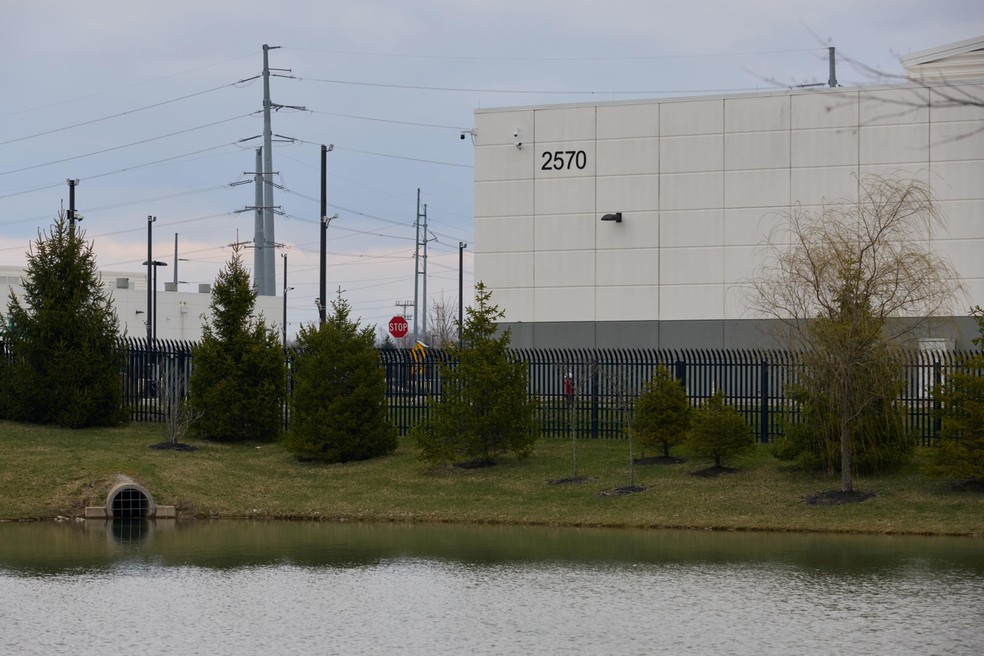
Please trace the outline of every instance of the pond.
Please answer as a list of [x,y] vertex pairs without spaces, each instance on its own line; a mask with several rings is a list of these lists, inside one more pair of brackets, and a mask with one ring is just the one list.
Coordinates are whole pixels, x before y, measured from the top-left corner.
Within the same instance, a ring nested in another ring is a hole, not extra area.
[[984,540],[967,538],[568,529],[470,526],[223,521],[183,523],[0,524],[0,653],[7,654],[392,654],[880,654],[984,654]]

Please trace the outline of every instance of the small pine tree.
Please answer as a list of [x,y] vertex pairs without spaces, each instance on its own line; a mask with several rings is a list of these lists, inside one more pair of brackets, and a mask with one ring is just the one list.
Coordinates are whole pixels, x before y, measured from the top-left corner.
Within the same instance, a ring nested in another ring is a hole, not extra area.
[[744,419],[735,408],[725,403],[723,391],[719,389],[695,411],[687,442],[689,446],[697,455],[714,459],[714,467],[721,467],[723,460],[732,458],[752,449],[754,445],[754,437]]
[[651,381],[647,383],[643,392],[635,402],[632,431],[644,448],[660,448],[664,457],[669,457],[671,448],[685,441],[690,424],[692,411],[683,386],[673,378],[666,367],[660,366],[656,371]]
[[217,278],[211,296],[211,320],[204,323],[202,341],[192,349],[193,364],[189,396],[193,411],[198,415],[197,430],[203,438],[230,441],[264,441],[277,439],[282,431],[285,370],[283,353],[276,331],[268,329],[262,317],[254,319],[256,292],[250,286],[249,275],[243,265],[240,253],[237,249]]
[[[934,455],[933,469],[938,474],[980,486],[984,484],[984,354],[976,353],[948,374],[944,383],[935,392],[936,398],[942,402],[943,408],[940,441]],[[971,312],[978,323],[980,334],[973,342],[979,347],[984,347],[984,309],[976,305]]]
[[523,362],[513,362],[508,350],[510,335],[508,330],[499,333],[495,321],[505,315],[497,306],[491,304],[491,292],[480,281],[476,287],[476,307],[467,308],[467,317],[462,328],[462,345],[449,348],[454,365],[441,364],[442,396],[431,408],[429,423],[417,426],[414,435],[423,459],[436,464],[475,459],[490,464],[496,456],[509,452],[521,458],[531,453],[539,432],[537,400],[530,396],[528,389],[528,368]]
[[91,243],[87,243],[82,232],[71,227],[61,215],[46,236],[40,233],[28,258],[23,301],[10,293],[5,341],[12,360],[5,369],[0,409],[10,419],[38,423],[52,423],[74,428],[120,424],[126,417],[123,407],[121,379],[125,357],[119,339],[119,325],[110,294],[101,285]]
[[286,446],[298,459],[331,462],[362,460],[390,453],[397,448],[397,432],[388,417],[385,374],[380,364],[379,354],[374,345],[375,335],[373,327],[360,328],[358,322],[350,320],[350,305],[340,297],[332,306],[334,311],[321,325],[302,327],[298,338],[289,428]]

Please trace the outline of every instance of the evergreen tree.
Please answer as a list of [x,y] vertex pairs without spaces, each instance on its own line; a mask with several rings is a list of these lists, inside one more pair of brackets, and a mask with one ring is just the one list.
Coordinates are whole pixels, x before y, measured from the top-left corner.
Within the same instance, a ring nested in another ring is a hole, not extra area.
[[83,232],[73,229],[61,215],[46,236],[40,233],[28,258],[23,300],[10,293],[7,322],[9,326],[5,338],[12,361],[5,368],[0,411],[10,419],[38,423],[53,423],[72,428],[120,424],[125,418],[122,402],[122,376],[124,355],[119,338],[119,325],[110,294],[101,285],[91,244],[85,241]]
[[250,286],[249,275],[237,250],[217,278],[211,294],[211,320],[204,323],[202,341],[192,349],[193,366],[190,383],[190,400],[194,412],[199,415],[197,429],[202,438],[232,441],[264,441],[278,438],[282,427],[285,372],[283,352],[276,331],[267,327],[263,318],[253,317],[257,292]]
[[668,458],[672,447],[684,442],[690,424],[692,411],[683,386],[673,378],[666,366],[660,366],[635,403],[632,431],[644,447],[660,448],[664,457]]
[[358,322],[350,320],[350,305],[340,297],[332,306],[334,311],[321,325],[302,327],[298,339],[287,447],[298,459],[331,462],[362,460],[390,453],[397,448],[397,432],[389,419],[385,377],[375,345],[374,327],[360,328]]
[[[970,356],[950,373],[941,387],[936,392],[936,397],[943,403],[941,434],[938,448],[935,453],[934,466],[936,473],[979,486],[984,486],[984,354],[979,352]],[[973,341],[979,348],[984,346],[984,309],[978,306],[971,311],[978,324],[980,335]]]
[[734,457],[752,449],[754,445],[754,438],[747,424],[735,408],[725,403],[723,391],[718,390],[695,411],[687,442],[691,449],[700,456],[714,459],[714,467],[721,467],[723,460]]
[[476,287],[476,307],[467,308],[467,317],[462,328],[462,345],[449,348],[454,365],[441,364],[442,388],[441,398],[431,407],[429,423],[415,427],[414,434],[423,459],[435,463],[449,463],[462,460],[476,460],[486,463],[492,463],[495,457],[508,452],[522,458],[531,453],[539,432],[537,400],[529,396],[527,364],[514,362],[508,351],[510,336],[508,331],[498,332],[495,320],[505,315],[498,307],[491,304],[491,293],[480,281]]

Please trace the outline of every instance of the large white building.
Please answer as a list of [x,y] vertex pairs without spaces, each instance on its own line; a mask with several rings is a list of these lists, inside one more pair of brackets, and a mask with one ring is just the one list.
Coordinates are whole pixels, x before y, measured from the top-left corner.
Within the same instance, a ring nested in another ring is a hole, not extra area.
[[[210,304],[211,300],[210,285],[200,285],[197,292],[177,291],[175,285],[158,280],[159,288],[156,295],[156,334],[158,340],[199,341],[202,335],[203,320],[211,320]],[[101,271],[99,275],[105,289],[111,294],[119,322],[121,333],[128,337],[147,338],[148,281],[146,272],[119,272]],[[25,271],[17,267],[0,267],[0,289],[2,296],[0,315],[6,315],[8,294],[12,290],[19,298],[23,298],[23,287],[21,283]],[[274,296],[258,296],[256,300],[256,312],[263,315],[268,325],[282,331],[282,318],[283,298]],[[150,299],[153,305],[155,295],[151,294]]]
[[[903,60],[911,78],[924,81],[854,88],[784,89],[766,93],[480,110],[475,111],[475,277],[494,291],[493,301],[506,311],[502,325],[512,328],[513,346],[640,347],[677,348],[775,346],[769,322],[752,316],[748,287],[761,263],[770,233],[795,206],[816,207],[823,202],[857,196],[858,177],[869,173],[913,177],[927,183],[948,220],[946,232],[934,234],[931,246],[952,262],[967,294],[955,301],[957,309],[984,303],[984,37],[915,54]],[[958,347],[969,347],[977,326],[965,316],[933,323],[933,337],[947,337]]]

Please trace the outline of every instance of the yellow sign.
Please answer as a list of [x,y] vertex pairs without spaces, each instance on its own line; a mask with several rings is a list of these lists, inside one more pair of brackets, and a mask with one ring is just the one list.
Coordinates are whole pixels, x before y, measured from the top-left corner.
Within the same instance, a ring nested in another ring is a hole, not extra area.
[[423,372],[423,363],[426,357],[426,348],[419,340],[412,348],[410,352],[411,357],[415,363],[411,369],[414,374],[419,374]]

